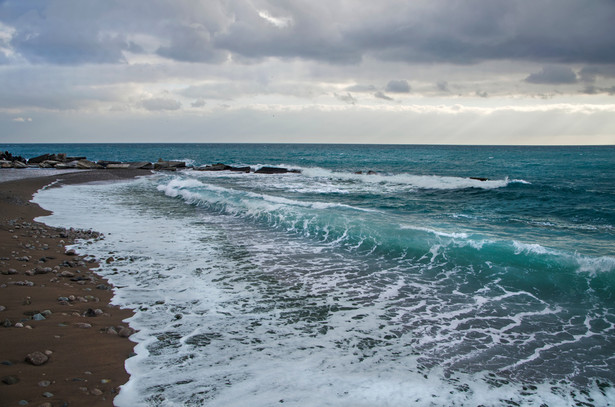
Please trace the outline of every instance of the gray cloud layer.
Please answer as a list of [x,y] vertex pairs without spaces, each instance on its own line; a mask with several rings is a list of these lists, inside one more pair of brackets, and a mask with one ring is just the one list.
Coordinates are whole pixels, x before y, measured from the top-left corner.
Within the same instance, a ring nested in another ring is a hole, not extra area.
[[[333,64],[355,64],[367,56],[378,59],[408,62],[445,62],[455,64],[467,64],[490,60],[512,59],[550,63],[615,64],[615,6],[612,0],[544,0],[521,2],[504,0],[379,2],[299,1],[285,3],[274,1],[189,1],[135,0],[131,1],[63,0],[5,0],[0,3],[0,22],[14,30],[0,54],[0,63],[9,63],[12,55],[18,55],[33,63],[70,64],[125,62],[123,52],[149,52],[178,61],[220,63],[232,56],[236,60],[247,62],[273,57],[322,61]],[[155,49],[148,49],[142,38],[149,38]]]

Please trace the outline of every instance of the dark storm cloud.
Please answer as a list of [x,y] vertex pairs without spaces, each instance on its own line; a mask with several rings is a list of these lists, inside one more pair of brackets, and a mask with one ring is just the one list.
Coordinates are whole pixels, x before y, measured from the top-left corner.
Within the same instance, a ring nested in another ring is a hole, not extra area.
[[577,76],[571,68],[559,66],[546,66],[539,72],[530,74],[525,80],[526,82],[540,84],[571,84],[577,82]]
[[443,62],[457,64],[468,64],[491,60],[518,60],[554,63],[615,64],[615,3],[611,0],[540,0],[529,2],[498,0],[375,2],[307,1],[285,2],[258,0],[251,2],[233,0],[200,2],[187,0],[173,2],[142,0],[125,1],[7,0],[0,4],[0,22],[15,29],[10,40],[11,49],[31,62],[60,64],[119,63],[124,61],[123,51],[143,51],[144,45],[130,39],[135,36],[146,36],[159,42],[158,47],[149,51],[177,61],[220,63],[232,55],[234,60],[255,61],[271,57],[312,60],[336,64],[356,64],[366,57],[407,62]]

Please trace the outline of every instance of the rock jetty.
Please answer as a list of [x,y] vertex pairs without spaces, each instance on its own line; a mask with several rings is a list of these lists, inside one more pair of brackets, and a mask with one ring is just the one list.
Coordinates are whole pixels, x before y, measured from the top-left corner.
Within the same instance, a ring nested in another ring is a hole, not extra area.
[[130,162],[100,160],[95,162],[89,160],[85,157],[71,157],[63,153],[55,154],[45,154],[28,159],[18,156],[14,156],[7,151],[0,154],[0,168],[43,168],[66,169],[82,169],[86,170],[99,169],[106,169],[110,170],[119,169],[136,169],[160,171],[175,171],[179,169],[192,169],[198,171],[226,171],[246,173],[273,174],[300,173],[300,170],[277,167],[263,167],[256,169],[248,166],[242,167],[235,167],[221,163],[195,167],[189,166],[185,161],[176,161],[159,159],[155,162],[144,161]]

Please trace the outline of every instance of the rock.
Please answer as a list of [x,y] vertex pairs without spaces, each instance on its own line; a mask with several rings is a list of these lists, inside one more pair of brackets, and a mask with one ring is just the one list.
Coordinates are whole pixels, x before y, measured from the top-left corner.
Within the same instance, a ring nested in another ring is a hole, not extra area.
[[93,388],[90,392],[92,395],[99,396],[103,394],[103,393],[100,389],[96,388],[94,390]]
[[6,307],[1,305],[0,306],[0,312],[7,310],[6,309]]
[[107,169],[130,169],[131,167],[132,166],[128,163],[111,163],[106,166]]
[[471,179],[475,180],[482,181],[482,182],[490,180],[488,178],[480,177],[468,177]]
[[72,169],[77,168],[77,161],[70,161],[72,162],[64,163],[59,163],[55,165],[55,168],[58,169]]
[[107,334],[115,335],[119,335],[118,334],[117,330],[113,327],[108,327],[103,331]]
[[54,394],[49,392],[44,392],[42,395],[43,397],[48,398],[54,397]]
[[91,161],[84,159],[77,161],[76,168],[83,169],[101,169],[104,168],[100,165]]
[[228,170],[233,167],[231,167],[222,163],[216,163],[218,164],[208,165],[201,167],[195,168],[196,170],[201,171],[221,171]]
[[38,321],[46,320],[45,316],[39,313],[32,315],[32,319]]
[[43,155],[31,158],[28,161],[29,164],[39,164],[47,160],[51,160],[51,159],[55,158],[55,155],[47,154],[45,154]]
[[21,168],[26,168],[28,167],[27,164],[20,161],[13,161],[12,163],[12,167],[14,168],[23,169]]
[[130,168],[135,169],[153,169],[154,167],[154,165],[150,162],[144,161],[140,161],[142,162],[130,162]]
[[58,164],[61,162],[54,160],[46,160],[39,164],[39,167],[44,168],[53,168]]
[[64,277],[68,278],[76,276],[75,275],[74,273],[66,270],[58,274],[60,277]]
[[48,362],[49,358],[48,356],[41,352],[37,351],[36,351],[27,355],[25,359],[26,361],[27,362],[35,366],[39,366],[44,364]]
[[159,161],[153,164],[155,170],[168,170],[173,171],[177,169],[178,168],[184,168],[186,167],[186,163],[182,161],[167,161],[159,160]]
[[298,170],[290,170],[286,168],[270,167],[263,167],[255,171],[255,173],[260,174],[276,174],[295,173],[300,173],[300,171]]
[[38,386],[41,387],[47,387],[52,384],[51,383],[51,382],[47,380],[43,380],[39,382],[38,381]]
[[1,379],[2,383],[6,384],[7,385],[11,385],[16,384],[20,382],[20,380],[17,376],[11,375],[10,376],[6,376]]
[[119,336],[122,337],[126,337],[126,338],[132,335],[134,332],[131,328],[123,327],[122,327],[118,333]]
[[64,253],[67,255],[72,256],[76,255],[76,251],[73,249],[69,249]]
[[79,322],[74,324],[77,328],[86,329],[88,329],[92,327],[92,325],[88,323],[85,323]]

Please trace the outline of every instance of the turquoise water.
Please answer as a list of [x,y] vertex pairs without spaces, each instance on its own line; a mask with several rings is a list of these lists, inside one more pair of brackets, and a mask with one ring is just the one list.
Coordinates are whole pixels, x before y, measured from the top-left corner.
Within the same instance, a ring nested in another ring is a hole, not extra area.
[[[237,166],[281,166],[300,169],[300,174],[270,175],[188,171],[160,174],[121,184],[78,186],[44,190],[35,199],[56,213],[45,222],[94,228],[108,234],[104,242],[83,250],[101,257],[111,252],[126,252],[133,258],[102,270],[118,287],[116,301],[139,309],[131,323],[140,330],[138,356],[127,364],[133,376],[116,401],[123,405],[267,405],[283,403],[293,405],[541,405],[612,405],[615,372],[615,147],[493,147],[303,145],[130,145],[8,145],[1,148],[29,157],[47,152],[64,152],[94,159],[127,160],[185,159],[195,166],[219,162]],[[59,202],[67,197],[89,205],[87,210],[68,210]]]

